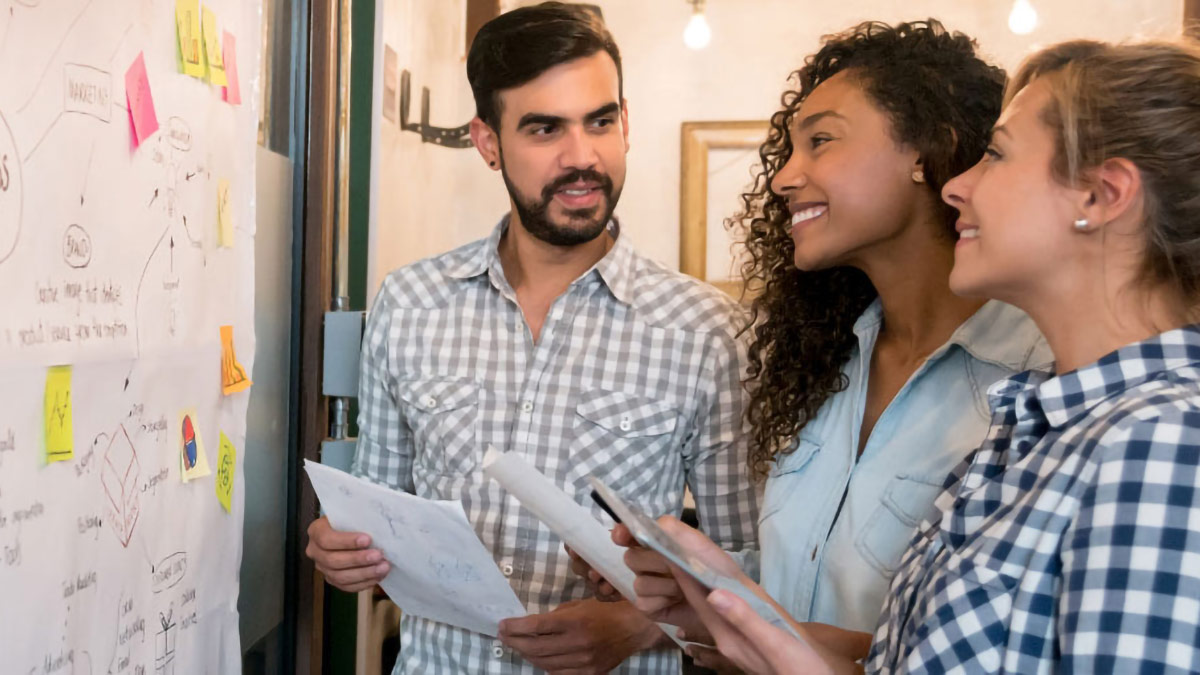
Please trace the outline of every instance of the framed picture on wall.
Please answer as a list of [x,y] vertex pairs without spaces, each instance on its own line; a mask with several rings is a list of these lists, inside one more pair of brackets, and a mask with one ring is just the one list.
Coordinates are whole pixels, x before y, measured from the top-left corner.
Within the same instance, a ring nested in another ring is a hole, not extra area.
[[682,122],[681,129],[680,268],[682,272],[706,281],[738,298],[742,297],[742,284],[738,270],[739,258],[730,234],[725,227],[725,221],[739,212],[742,207],[741,195],[753,182],[752,170],[759,164],[758,148],[766,137],[769,126],[768,121],[706,121],[702,122]]
[[384,61],[382,89],[383,93],[382,100],[382,115],[393,124],[397,122],[397,111],[399,103],[399,95],[398,91],[399,77],[398,54],[391,46],[384,44]]

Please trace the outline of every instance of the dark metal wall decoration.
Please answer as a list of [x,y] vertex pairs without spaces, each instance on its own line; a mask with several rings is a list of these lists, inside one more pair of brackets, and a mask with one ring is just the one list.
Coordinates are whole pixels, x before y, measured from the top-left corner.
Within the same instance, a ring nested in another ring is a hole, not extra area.
[[450,148],[466,148],[473,147],[469,131],[469,123],[456,127],[436,127],[430,124],[430,89],[422,86],[420,122],[409,122],[411,96],[411,74],[407,69],[401,72],[400,95],[400,126],[402,130],[416,132],[422,137],[422,141]]

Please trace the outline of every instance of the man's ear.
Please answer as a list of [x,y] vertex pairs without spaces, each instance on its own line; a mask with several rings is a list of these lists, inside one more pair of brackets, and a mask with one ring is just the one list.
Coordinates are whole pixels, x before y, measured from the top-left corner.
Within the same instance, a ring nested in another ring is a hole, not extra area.
[[495,170],[500,170],[500,150],[498,133],[479,117],[474,117],[470,123],[470,133],[474,146],[489,167]]

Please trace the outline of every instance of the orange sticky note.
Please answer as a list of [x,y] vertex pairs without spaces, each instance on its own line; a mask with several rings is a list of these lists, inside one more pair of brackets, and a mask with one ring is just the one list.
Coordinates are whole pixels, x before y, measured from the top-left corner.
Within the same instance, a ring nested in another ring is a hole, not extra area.
[[231,325],[220,326],[220,332],[222,348],[222,357],[221,366],[223,395],[229,395],[243,391],[251,386],[252,382],[244,368],[237,360],[234,349],[233,338],[233,329]]
[[221,34],[217,31],[216,15],[209,7],[205,6],[202,11],[202,29],[205,59],[209,83],[220,86],[227,86],[227,81],[222,53]]
[[134,132],[134,147],[138,146],[159,128],[145,65],[144,55],[141,52],[127,71],[125,78],[125,83],[127,103]]
[[226,31],[223,35],[223,56],[227,85],[224,89],[223,95],[225,101],[233,105],[240,105],[241,101],[240,94],[240,86],[238,78],[236,47],[235,36]]
[[45,383],[44,402],[44,425],[46,459],[47,463],[69,460],[73,458],[73,420],[71,396],[71,366],[56,366],[48,369]]

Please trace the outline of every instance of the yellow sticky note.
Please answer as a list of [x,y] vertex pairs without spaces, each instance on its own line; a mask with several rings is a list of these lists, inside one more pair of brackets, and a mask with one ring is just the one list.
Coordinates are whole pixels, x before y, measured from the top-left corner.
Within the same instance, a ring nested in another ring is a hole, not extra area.
[[181,71],[187,75],[203,79],[206,74],[203,52],[200,9],[198,0],[176,0],[176,21],[178,49]]
[[217,193],[218,246],[232,249],[234,242],[230,195],[230,182],[226,179],[219,179]]
[[195,409],[189,409],[180,411],[178,429],[180,436],[180,457],[181,479],[184,483],[211,474],[200,432],[199,420]]
[[202,11],[202,27],[204,51],[208,77],[211,84],[224,87],[228,85],[222,53],[222,36],[217,28],[216,15],[209,7],[205,6]]
[[231,502],[234,485],[234,477],[236,466],[236,449],[224,432],[219,432],[219,445],[218,468],[215,483],[215,489],[217,497],[220,503],[227,512],[231,512]]
[[229,395],[243,391],[251,386],[252,382],[244,368],[237,360],[234,348],[232,326],[226,325],[220,327],[220,334],[222,349],[221,371],[222,377],[222,390],[224,395]]
[[73,459],[73,432],[71,394],[71,366],[55,366],[48,369],[45,387],[44,410],[46,463],[64,461]]

